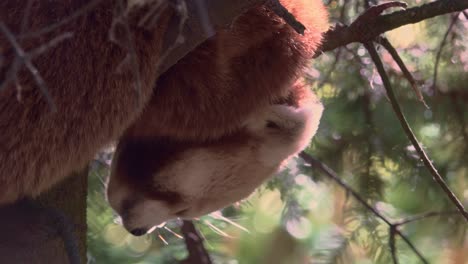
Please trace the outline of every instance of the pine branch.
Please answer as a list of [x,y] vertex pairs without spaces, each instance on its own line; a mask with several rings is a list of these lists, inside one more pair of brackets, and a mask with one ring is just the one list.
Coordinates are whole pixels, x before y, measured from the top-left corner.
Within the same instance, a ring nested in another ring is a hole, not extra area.
[[385,70],[382,62],[372,42],[368,42],[364,44],[370,55],[380,75],[387,93],[387,95],[394,111],[397,116],[404,131],[419,155],[426,167],[432,175],[434,179],[446,194],[466,220],[468,222],[468,213],[465,209],[463,205],[460,201],[447,185],[443,178],[438,172],[415,136],[404,115],[395,96],[388,76]]
[[[361,204],[365,207],[377,217],[387,224],[394,232],[397,235],[403,239],[411,249],[419,258],[422,262],[427,264],[429,263],[419,251],[416,247],[409,239],[409,238],[396,228],[394,224],[387,218],[384,216],[376,209],[368,203],[366,201],[360,194],[353,189],[346,183],[331,169],[327,166],[321,162],[317,160],[305,152],[301,152],[299,155],[305,162],[310,164],[314,168],[318,170],[329,178],[334,181],[343,188]],[[390,249],[394,250],[395,246],[394,243],[394,239],[391,245],[390,243]],[[392,250],[392,254],[395,254]]]

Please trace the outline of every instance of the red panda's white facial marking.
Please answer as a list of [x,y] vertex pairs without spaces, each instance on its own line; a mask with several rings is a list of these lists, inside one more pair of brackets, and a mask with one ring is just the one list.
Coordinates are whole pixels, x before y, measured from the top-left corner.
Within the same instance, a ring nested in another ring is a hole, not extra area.
[[321,104],[315,101],[311,101],[299,108],[283,105],[272,105],[253,115],[245,122],[244,130],[234,135],[225,137],[211,143],[198,144],[161,140],[160,142],[130,143],[134,146],[119,146],[114,159],[108,190],[108,199],[110,204],[121,216],[125,227],[135,235],[141,235],[154,226],[175,218],[194,218],[222,208],[246,197],[265,180],[277,171],[283,162],[307,146],[317,129],[322,110]]

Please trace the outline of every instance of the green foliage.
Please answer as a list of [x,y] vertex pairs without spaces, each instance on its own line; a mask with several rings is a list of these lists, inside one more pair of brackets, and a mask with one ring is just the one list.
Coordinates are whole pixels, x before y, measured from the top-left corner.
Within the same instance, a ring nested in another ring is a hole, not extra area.
[[[197,225],[206,240],[205,244],[216,263],[393,263],[389,247],[389,227],[351,197],[345,191],[299,159],[289,163],[286,170],[269,182],[248,200],[198,220]],[[390,220],[394,221],[433,211],[445,212],[454,210],[454,206],[435,183],[402,130],[399,122],[389,104],[380,80],[367,53],[361,45],[354,44],[319,57],[314,64],[321,76],[310,85],[321,98],[325,108],[319,130],[307,151],[334,170],[370,204]],[[468,165],[466,158],[468,151],[468,34],[468,19],[462,15],[449,34],[441,55],[436,86],[432,83],[436,57],[442,39],[451,20],[449,16],[437,17],[414,26],[405,27],[387,34],[418,82],[429,108],[418,101],[411,87],[387,52],[380,48],[380,52],[402,108],[415,134],[454,193],[468,206]],[[134,239],[115,223],[113,214],[105,201],[102,180],[108,172],[104,166],[97,164],[91,174],[88,199],[88,241],[91,263],[175,263],[187,254],[182,240],[168,230],[179,233],[176,222],[141,239]],[[399,228],[431,263],[460,263],[467,260],[467,244],[466,223],[457,213],[445,213],[403,225]],[[396,246],[399,263],[420,263],[416,255],[400,238],[396,236]],[[344,14],[344,21],[349,21],[362,11],[361,1],[345,1],[349,7]],[[337,21],[344,1],[330,1],[332,17]]]

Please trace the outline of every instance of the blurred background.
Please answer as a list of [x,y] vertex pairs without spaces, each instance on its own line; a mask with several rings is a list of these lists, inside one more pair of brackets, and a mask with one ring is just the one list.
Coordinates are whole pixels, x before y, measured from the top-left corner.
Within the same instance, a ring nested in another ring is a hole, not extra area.
[[[319,131],[306,151],[332,169],[370,204],[391,221],[405,220],[415,216],[424,215],[422,219],[398,226],[430,263],[468,263],[468,240],[466,223],[432,178],[404,133],[388,101],[380,78],[365,48],[359,44],[353,44],[322,55],[313,61],[307,74],[311,87],[320,97],[325,107]],[[344,189],[297,158],[290,163],[281,173],[265,184],[248,199],[194,221],[205,241],[205,246],[215,263],[237,264],[288,263],[393,263],[389,246],[389,226],[360,204]],[[467,207],[468,195],[468,18],[466,13],[457,13],[438,17],[388,32],[386,36],[395,47],[415,79],[427,106],[421,101],[388,52],[380,46],[379,51],[394,88],[399,102],[416,136],[421,142],[431,159],[452,190]],[[143,237],[133,237],[125,231],[105,200],[104,187],[112,154],[110,150],[100,154],[93,163],[89,179],[88,206],[88,263],[176,263],[188,256],[177,220]],[[326,1],[331,13],[331,25],[339,22],[348,24],[364,11],[363,0]],[[400,237],[396,237],[396,251],[400,264],[421,263],[416,255]],[[410,7],[430,1],[406,1]]]

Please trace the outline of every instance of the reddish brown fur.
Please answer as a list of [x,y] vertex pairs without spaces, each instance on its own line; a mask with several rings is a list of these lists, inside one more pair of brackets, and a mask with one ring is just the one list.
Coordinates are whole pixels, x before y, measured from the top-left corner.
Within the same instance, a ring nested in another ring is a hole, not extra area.
[[[305,36],[299,35],[281,19],[263,6],[256,7],[237,18],[229,28],[218,32],[216,36],[207,41],[173,67],[159,79],[155,93],[139,120],[128,130],[128,137],[151,138],[156,134],[183,139],[214,139],[237,130],[248,115],[265,105],[270,104],[285,97],[315,50],[321,39],[321,34],[327,27],[326,13],[321,1],[299,0],[282,1],[307,28]],[[187,108],[192,113],[188,115]]]
[[[134,76],[132,72],[116,73],[117,67],[124,59],[127,51],[108,40],[108,33],[112,19],[111,0],[105,0],[96,10],[60,29],[39,39],[26,40],[21,43],[25,49],[30,49],[69,29],[75,36],[34,59],[34,63],[47,84],[58,110],[53,114],[29,73],[23,69],[18,80],[23,89],[21,103],[16,100],[17,92],[12,82],[0,94],[0,204],[13,201],[23,196],[34,196],[53,185],[75,169],[84,166],[103,145],[119,137],[132,122],[122,141],[168,136],[174,139],[197,141],[214,140],[241,129],[242,123],[252,113],[261,107],[284,99],[320,40],[320,34],[327,28],[326,16],[321,1],[295,0],[282,1],[308,29],[305,36],[298,35],[278,17],[264,7],[259,6],[240,16],[229,29],[219,31],[216,36],[204,43],[160,78],[152,95],[160,52],[160,41],[165,23],[165,19],[151,32],[132,27],[138,57],[139,73],[142,83],[140,94],[143,103],[138,105],[134,85]],[[27,31],[34,31],[68,15],[88,1],[82,0],[63,1],[34,1]],[[17,35],[23,12],[27,1],[1,0],[0,5],[0,19]],[[8,61],[0,69],[0,81],[4,78],[13,53],[5,37],[0,33],[0,52]],[[151,100],[135,123],[135,120],[151,96]],[[300,12],[306,8],[309,12]]]
[[[104,0],[95,10],[60,29],[39,38],[28,39],[20,43],[26,50],[30,50],[66,31],[74,32],[74,36],[35,58],[33,62],[44,79],[57,108],[57,112],[53,113],[29,73],[23,67],[18,80],[22,88],[22,101],[17,101],[17,91],[14,83],[9,83],[0,93],[0,204],[13,201],[23,196],[34,196],[61,180],[73,170],[83,167],[103,145],[119,137],[122,133],[139,114],[144,105],[149,99],[156,80],[156,68],[160,53],[160,46],[165,24],[164,20],[151,32],[133,27],[136,48],[142,85],[140,90],[142,103],[138,104],[138,99],[135,91],[133,74],[129,71],[117,75],[117,68],[128,52],[109,40],[109,31],[113,17],[112,0]],[[30,23],[25,27],[29,33],[49,25],[71,14],[90,1],[82,0],[70,0],[68,1],[35,1],[30,14]],[[20,26],[27,0],[1,0],[0,5],[0,19],[17,36],[20,31]],[[3,34],[0,34],[0,54],[6,58],[6,63],[0,65],[0,83],[4,80],[7,71],[12,62],[13,52],[11,46]]]

